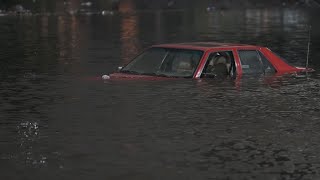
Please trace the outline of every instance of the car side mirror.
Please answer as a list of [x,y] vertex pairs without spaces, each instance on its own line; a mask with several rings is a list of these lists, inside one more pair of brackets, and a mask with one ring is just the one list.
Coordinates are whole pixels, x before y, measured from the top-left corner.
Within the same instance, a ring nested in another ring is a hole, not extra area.
[[122,70],[123,66],[119,66],[118,69],[118,71]]

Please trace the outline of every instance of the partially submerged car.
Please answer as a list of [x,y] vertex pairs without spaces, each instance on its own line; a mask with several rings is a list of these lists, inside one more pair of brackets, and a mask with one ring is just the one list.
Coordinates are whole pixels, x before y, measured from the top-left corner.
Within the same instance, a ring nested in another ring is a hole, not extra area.
[[212,78],[220,76],[237,76],[246,75],[269,74],[278,74],[278,75],[302,72],[308,72],[315,71],[311,68],[297,67],[289,64],[284,60],[269,49],[265,47],[251,45],[208,42],[194,42],[192,43],[166,44],[152,46],[133,59],[130,63],[123,67],[119,68],[119,71],[104,77],[109,79],[124,78],[161,78],[165,77],[190,78]]

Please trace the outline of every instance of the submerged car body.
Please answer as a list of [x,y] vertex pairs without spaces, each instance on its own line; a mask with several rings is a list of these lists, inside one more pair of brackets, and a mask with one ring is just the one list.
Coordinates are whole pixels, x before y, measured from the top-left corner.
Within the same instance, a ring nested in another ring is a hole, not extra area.
[[110,79],[123,78],[148,78],[152,79],[173,77],[194,78],[210,78],[218,76],[235,76],[263,74],[275,74],[279,75],[302,72],[310,72],[315,70],[310,68],[298,67],[289,64],[269,49],[265,47],[251,45],[208,42],[194,42],[192,43],[166,44],[152,46],[136,57],[132,61],[117,72],[109,75]]

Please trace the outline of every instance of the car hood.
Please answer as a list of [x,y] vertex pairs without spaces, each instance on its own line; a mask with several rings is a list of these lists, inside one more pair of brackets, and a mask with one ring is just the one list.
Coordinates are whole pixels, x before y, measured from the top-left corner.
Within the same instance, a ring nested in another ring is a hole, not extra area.
[[120,73],[121,72],[117,73],[113,73],[109,75],[110,79],[111,80],[124,79],[128,80],[133,79],[137,79],[152,80],[169,79],[169,77],[161,77],[157,76],[143,75],[139,75],[124,73]]
[[301,72],[314,72],[315,70],[311,68],[305,67],[295,67]]

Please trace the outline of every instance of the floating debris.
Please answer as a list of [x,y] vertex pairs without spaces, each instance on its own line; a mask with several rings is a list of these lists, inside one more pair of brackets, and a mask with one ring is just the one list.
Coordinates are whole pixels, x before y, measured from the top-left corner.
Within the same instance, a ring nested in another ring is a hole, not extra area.
[[107,10],[103,10],[101,13],[101,15],[105,16],[106,15],[114,15],[114,12],[112,11]]
[[106,75],[103,75],[102,78],[104,80],[110,79],[110,76]]

